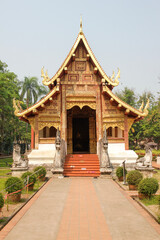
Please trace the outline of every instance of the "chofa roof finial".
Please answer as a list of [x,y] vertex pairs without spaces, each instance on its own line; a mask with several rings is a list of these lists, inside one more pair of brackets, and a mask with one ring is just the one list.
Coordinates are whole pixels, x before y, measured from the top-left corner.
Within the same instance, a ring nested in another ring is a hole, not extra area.
[[84,33],[83,32],[82,27],[82,15],[80,18],[80,34]]

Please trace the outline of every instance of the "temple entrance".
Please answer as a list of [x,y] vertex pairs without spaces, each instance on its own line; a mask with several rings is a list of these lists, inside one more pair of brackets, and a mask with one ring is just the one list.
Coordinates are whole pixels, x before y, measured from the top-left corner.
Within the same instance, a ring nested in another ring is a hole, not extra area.
[[73,137],[72,135],[73,143],[73,153],[89,153],[89,118],[73,118],[72,120],[72,124],[73,130],[72,128]]
[[93,153],[93,154],[97,153],[97,147],[96,149],[97,144],[96,133],[96,111],[87,106],[84,106],[81,110],[78,106],[74,106],[74,107],[68,110],[67,111],[67,152],[68,154],[77,153]]

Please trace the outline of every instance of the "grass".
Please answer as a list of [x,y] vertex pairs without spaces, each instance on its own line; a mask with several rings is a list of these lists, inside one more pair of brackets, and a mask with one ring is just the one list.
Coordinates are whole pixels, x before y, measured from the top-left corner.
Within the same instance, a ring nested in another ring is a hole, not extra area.
[[160,181],[160,170],[154,170],[155,174],[154,172],[153,177],[157,179],[159,183]]
[[[160,155],[160,150],[157,150],[153,149],[152,152],[152,154],[156,155]],[[143,154],[144,155],[145,154],[145,150],[136,150],[134,151],[138,154]]]
[[8,178],[0,178],[0,190],[1,192],[4,188],[5,190],[5,183],[7,179]]
[[7,167],[8,165],[12,165],[13,161],[13,159],[11,158],[1,158],[0,161],[0,167]]
[[0,224],[4,223],[10,218],[8,217],[4,217],[0,218]]
[[0,176],[4,176],[2,177],[6,176],[4,177],[9,177],[9,173],[11,173],[11,172],[10,168],[5,168],[7,169],[0,169]]
[[150,197],[152,198],[146,198],[140,201],[143,203],[143,204],[147,206],[152,205],[158,205],[159,203],[158,198],[159,200],[159,195],[155,195],[155,196]]

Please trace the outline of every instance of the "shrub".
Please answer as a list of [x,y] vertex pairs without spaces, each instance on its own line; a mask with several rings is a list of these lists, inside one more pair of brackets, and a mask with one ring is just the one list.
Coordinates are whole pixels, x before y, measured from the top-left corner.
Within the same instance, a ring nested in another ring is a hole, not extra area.
[[32,185],[34,185],[36,181],[36,177],[34,173],[34,176],[33,173],[28,171],[28,172],[23,173],[21,177],[23,180],[23,182],[24,180],[26,185],[27,183],[27,178],[29,175],[29,179],[28,184],[33,183]]
[[[123,167],[118,167],[116,170],[116,176],[119,178],[123,176]],[[125,168],[125,172],[127,175],[127,170]]]
[[[37,177],[39,177],[39,178],[44,178],[46,174],[46,169],[43,167],[42,166],[37,167],[34,169],[34,172],[37,172],[36,175]],[[39,170],[39,171],[38,170]],[[38,171],[38,172],[37,171]]]
[[159,185],[157,179],[153,178],[146,178],[142,180],[141,180],[138,186],[138,192],[143,194],[149,197],[150,198],[153,193],[154,195],[157,191],[159,187]]
[[134,185],[138,186],[139,182],[143,179],[143,175],[137,170],[134,170],[130,171],[127,175],[127,181],[129,185]]
[[4,199],[2,193],[0,193],[0,207],[1,209],[4,205]]
[[[17,177],[10,177],[10,179],[9,177],[5,183],[5,188],[8,193],[16,192],[17,191],[22,189],[23,187],[23,183],[21,179]],[[21,192],[21,191],[17,193],[15,194],[20,194]]]

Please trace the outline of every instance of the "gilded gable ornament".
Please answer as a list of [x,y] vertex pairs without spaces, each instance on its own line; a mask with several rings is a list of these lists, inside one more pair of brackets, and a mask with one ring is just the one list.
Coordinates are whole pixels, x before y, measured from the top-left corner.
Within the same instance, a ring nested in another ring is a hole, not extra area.
[[49,78],[47,70],[46,69],[46,73],[44,73],[44,67],[42,67],[41,72],[41,77],[43,78],[42,83],[44,84],[49,81],[50,81],[50,78]]

